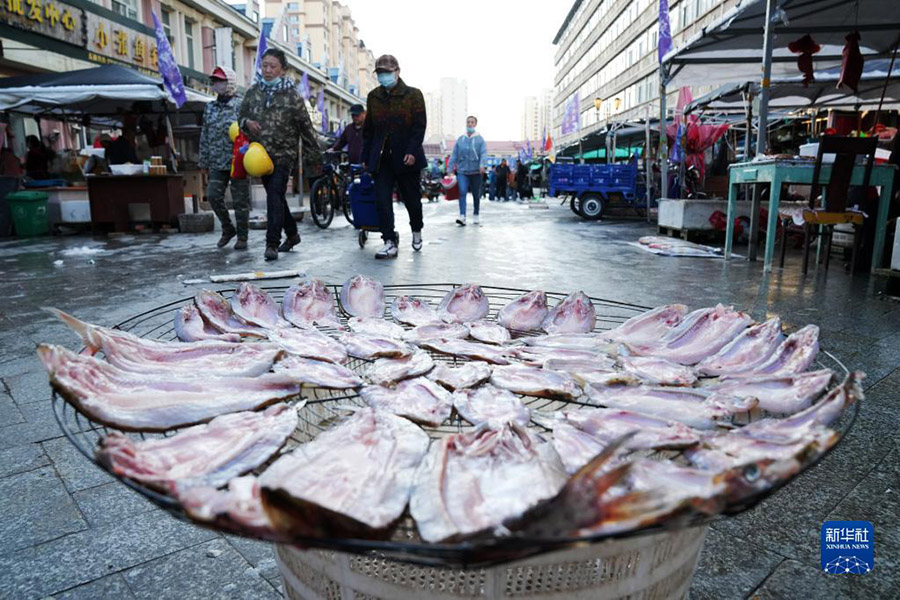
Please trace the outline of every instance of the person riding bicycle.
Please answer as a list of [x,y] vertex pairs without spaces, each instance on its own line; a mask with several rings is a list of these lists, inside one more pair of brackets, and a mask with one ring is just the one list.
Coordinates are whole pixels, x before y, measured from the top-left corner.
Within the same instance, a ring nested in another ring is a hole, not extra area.
[[352,123],[344,128],[339,137],[331,147],[330,150],[335,151],[340,151],[347,147],[348,159],[351,164],[361,164],[362,160],[363,132],[363,125],[366,115],[366,111],[364,106],[360,104],[354,104],[350,108]]

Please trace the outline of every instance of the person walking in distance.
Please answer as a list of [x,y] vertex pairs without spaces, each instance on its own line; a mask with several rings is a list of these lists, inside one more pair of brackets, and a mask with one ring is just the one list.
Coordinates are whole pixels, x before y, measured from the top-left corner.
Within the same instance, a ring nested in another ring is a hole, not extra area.
[[466,204],[468,191],[472,192],[474,209],[473,220],[475,224],[479,224],[479,213],[483,179],[487,158],[487,149],[486,144],[482,136],[476,132],[477,118],[469,115],[466,120],[466,132],[457,139],[451,154],[449,167],[451,171],[456,170],[460,196],[459,201],[459,216],[456,222],[461,226],[466,226]]
[[331,148],[332,151],[340,151],[347,147],[348,159],[351,164],[361,164],[362,150],[363,141],[362,130],[366,115],[365,107],[360,104],[355,104],[350,107],[350,112],[352,123],[345,127]]
[[[267,194],[267,223],[265,260],[276,260],[279,252],[288,252],[301,241],[296,223],[291,215],[285,196],[288,181],[297,163],[298,157],[298,139],[302,139],[302,147],[304,164],[303,173],[308,179],[321,175],[322,157],[315,131],[296,83],[284,75],[287,65],[287,60],[283,51],[272,47],[264,53],[261,63],[262,78],[249,89],[241,105],[239,124],[251,141],[258,142],[264,147],[274,163],[274,172],[261,178]],[[287,239],[281,244],[281,231],[285,232]]]
[[376,202],[379,220],[379,226],[384,244],[375,254],[376,259],[396,258],[398,238],[395,228],[392,199],[395,185],[408,213],[412,236],[413,251],[421,251],[423,222],[422,213],[420,175],[427,163],[422,145],[427,124],[424,98],[421,90],[409,86],[399,77],[400,69],[397,59],[391,55],[382,55],[376,60],[375,69],[379,86],[368,93],[367,100],[367,113],[363,128],[363,141],[362,160],[365,168],[374,175]]
[[497,201],[507,201],[507,182],[510,172],[506,159],[502,159],[500,165],[497,166],[495,170],[496,192]]
[[[235,250],[243,250],[247,248],[250,206],[250,182],[249,178],[235,179],[231,177],[232,149],[233,144],[229,135],[229,127],[237,121],[242,99],[236,95],[236,76],[233,70],[224,66],[216,66],[210,77],[212,91],[216,94],[216,99],[205,105],[201,135],[198,166],[207,179],[207,199],[220,222],[222,231],[217,247],[224,248],[236,235]],[[235,219],[233,226],[224,198],[226,190],[230,183]]]

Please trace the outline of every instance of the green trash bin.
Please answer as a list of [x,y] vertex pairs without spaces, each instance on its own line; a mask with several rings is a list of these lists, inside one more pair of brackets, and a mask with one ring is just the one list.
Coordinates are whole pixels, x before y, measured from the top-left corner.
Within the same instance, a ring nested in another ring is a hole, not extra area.
[[18,191],[7,195],[6,200],[12,214],[13,225],[17,236],[22,237],[44,235],[49,232],[49,227],[47,215],[47,208],[48,194],[44,192],[28,191]]

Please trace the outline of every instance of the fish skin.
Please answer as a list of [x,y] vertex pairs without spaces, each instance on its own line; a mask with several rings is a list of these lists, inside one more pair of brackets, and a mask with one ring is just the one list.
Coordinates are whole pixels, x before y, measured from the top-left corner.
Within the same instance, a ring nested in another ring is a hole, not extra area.
[[692,368],[667,360],[654,357],[622,357],[621,362],[625,372],[629,373],[649,384],[658,385],[691,386],[697,381],[697,376]]
[[304,386],[332,389],[351,389],[361,387],[363,383],[362,379],[355,373],[346,367],[335,363],[290,355],[279,361],[274,368],[276,372]]
[[267,329],[272,329],[282,327],[289,327],[290,323],[281,317],[281,311],[278,305],[270,295],[253,284],[246,282],[241,282],[231,298],[231,308],[235,315],[245,322]]
[[734,415],[748,412],[758,404],[756,398],[739,398],[723,395],[714,395],[694,388],[662,387],[648,387],[644,386],[615,388],[599,388],[591,384],[585,390],[591,404],[612,408],[616,408],[680,422],[697,429],[714,429],[721,422],[726,421]]
[[349,328],[355,333],[400,340],[403,339],[406,330],[392,322],[378,318],[367,318],[351,317],[348,322]]
[[168,379],[162,380],[156,375],[145,376],[125,371],[90,356],[78,355],[62,347],[42,344],[38,348],[39,358],[50,375],[51,384],[69,402],[93,420],[122,430],[137,431],[161,431],[204,422],[223,414],[258,409],[299,394],[300,386],[288,377],[278,374],[265,374],[254,377]]
[[587,333],[593,331],[596,325],[596,312],[592,302],[584,292],[579,291],[571,294],[557,304],[548,314],[542,326],[543,330],[550,334],[579,333]]
[[705,375],[712,376],[726,375],[733,371],[741,371],[753,368],[766,362],[785,339],[781,331],[781,318],[775,317],[764,322],[749,327],[715,354],[704,359],[698,363],[696,367],[699,372]]
[[442,339],[419,340],[418,345],[436,352],[447,355],[478,360],[498,365],[508,365],[509,361],[504,350],[492,345],[456,339]]
[[374,361],[366,371],[366,377],[376,385],[388,385],[409,378],[421,376],[431,371],[435,364],[428,352],[417,351],[410,355],[400,358],[381,358]]
[[282,314],[284,318],[295,326],[301,328],[311,328],[317,325],[343,329],[335,310],[335,301],[333,293],[321,280],[311,279],[293,285],[286,290],[282,299]]
[[722,433],[705,437],[697,447],[687,449],[683,454],[693,467],[717,472],[761,460],[795,460],[803,464],[808,464],[839,441],[840,435],[836,432],[822,427],[809,431],[807,435],[799,436],[794,440],[784,440],[776,442],[728,433]]
[[490,381],[494,385],[524,395],[574,400],[582,395],[582,390],[575,380],[566,374],[528,366],[519,365],[495,366]]
[[187,305],[177,311],[174,320],[174,330],[180,341],[187,342],[193,342],[207,340],[211,340],[231,342],[241,342],[241,335],[234,333],[223,333],[212,327],[205,322],[195,305]]
[[428,450],[430,438],[422,429],[407,419],[369,408],[362,408],[339,425],[323,432],[315,438],[276,460],[260,477],[263,507],[277,530],[292,536],[383,538],[389,535],[395,522],[402,516],[408,502],[416,469]]
[[78,335],[91,354],[102,351],[110,364],[123,370],[135,373],[135,377],[150,375],[205,378],[203,377],[230,377],[239,376],[250,377],[266,373],[281,353],[280,349],[270,344],[256,343],[237,343],[211,340],[187,343],[158,341],[139,337],[127,332],[86,323],[55,309],[48,309],[62,320]]
[[542,501],[554,496],[565,483],[566,477],[560,460],[551,444],[523,428],[508,425],[498,430],[484,428],[465,433],[453,434],[435,441],[417,470],[410,500],[410,513],[415,520],[421,537],[428,542],[452,541],[488,534],[509,519],[517,517]]
[[291,541],[289,537],[277,531],[263,508],[258,478],[253,475],[247,475],[229,480],[227,489],[221,490],[211,486],[177,486],[174,495],[190,518],[204,525],[214,524],[217,529],[223,529],[242,535],[284,544]]
[[315,329],[279,328],[268,331],[268,339],[288,353],[307,358],[337,363],[344,363],[349,358],[346,350],[342,344]]
[[428,374],[428,378],[452,391],[470,388],[474,387],[489,380],[492,370],[491,365],[481,361],[465,362],[458,366],[452,366],[445,364],[439,364]]
[[510,332],[503,326],[485,321],[475,321],[477,322],[466,323],[470,337],[480,342],[497,345],[501,345],[510,340],[511,338]]
[[412,342],[416,342],[433,339],[463,339],[469,336],[469,330],[465,325],[457,323],[430,323],[417,326],[411,330],[404,333],[404,340]]
[[355,333],[346,333],[341,335],[340,341],[345,347],[349,355],[354,357],[368,360],[378,358],[397,358],[411,355],[415,349],[404,341]]
[[745,370],[729,373],[723,376],[723,380],[737,378],[767,376],[784,376],[796,374],[803,372],[814,362],[819,350],[818,336],[819,328],[814,325],[807,325],[787,337],[778,347],[768,360],[758,365]]
[[484,425],[492,429],[500,428],[509,423],[515,423],[524,427],[531,421],[531,412],[519,397],[507,390],[488,384],[475,388],[459,390],[452,395],[453,406],[463,419],[476,426]]
[[546,293],[540,290],[535,290],[522,295],[512,300],[499,311],[497,317],[498,323],[510,330],[521,332],[539,331],[549,312]]
[[404,295],[395,297],[390,308],[392,317],[399,322],[416,327],[427,324],[441,322],[437,313],[427,300]]
[[401,381],[393,388],[377,385],[365,386],[360,391],[361,398],[371,407],[377,410],[384,410],[398,416],[407,418],[417,423],[432,426],[438,426],[450,417],[453,405],[450,393],[442,387],[424,377],[417,377]]
[[605,349],[609,344],[602,334],[594,333],[562,333],[558,334],[548,334],[531,337],[525,337],[521,339],[526,345],[534,347],[543,347],[566,350],[598,352]]
[[477,321],[486,317],[490,309],[489,302],[481,287],[474,284],[464,284],[448,292],[441,301],[437,311],[440,318],[444,321],[450,323],[463,323]]
[[194,302],[204,318],[214,327],[224,333],[234,333],[246,337],[266,337],[266,332],[264,328],[249,324],[241,320],[234,314],[229,301],[216,292],[208,290],[202,290],[194,296]]
[[354,275],[343,283],[340,296],[341,305],[345,312],[351,316],[358,317],[380,318],[384,316],[385,307],[384,292],[383,286],[380,282],[362,275]]
[[655,308],[629,319],[617,327],[604,333],[607,338],[613,341],[637,344],[658,341],[670,331],[681,323],[687,313],[687,306],[680,304],[669,304]]
[[829,368],[817,371],[807,372],[796,375],[780,376],[762,376],[758,378],[734,379],[721,381],[714,385],[705,387],[706,390],[724,393],[741,397],[756,397],[759,402],[759,408],[768,412],[782,414],[792,414],[808,408],[815,398],[823,393],[834,375]]
[[683,365],[692,365],[717,352],[741,333],[753,321],[744,313],[720,304],[714,307],[696,310],[685,317],[682,322],[657,341],[627,345],[635,355],[663,358]]
[[576,360],[593,362],[599,368],[607,363],[606,356],[590,350],[578,350],[552,347],[532,346],[524,346],[522,347],[512,347],[508,349],[509,354],[517,358],[526,364],[533,366],[541,366],[552,360],[560,361],[565,360],[574,361]]
[[232,413],[216,417],[206,424],[194,426],[180,431],[171,437],[136,440],[114,432],[102,438],[96,453],[97,460],[117,475],[129,478],[166,493],[171,492],[176,485],[188,486],[199,485],[220,487],[232,479],[261,465],[278,451],[296,428],[298,420],[297,409],[285,404],[278,404],[263,411]]

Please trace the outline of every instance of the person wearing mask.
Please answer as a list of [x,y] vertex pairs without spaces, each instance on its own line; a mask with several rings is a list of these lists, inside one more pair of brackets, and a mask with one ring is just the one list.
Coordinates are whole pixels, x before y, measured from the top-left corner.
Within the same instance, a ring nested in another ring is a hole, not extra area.
[[457,139],[451,154],[449,167],[451,172],[456,170],[459,188],[459,216],[456,221],[459,226],[466,226],[467,193],[471,191],[473,198],[474,209],[473,220],[475,224],[479,224],[479,215],[483,178],[487,157],[487,146],[481,135],[476,132],[477,118],[469,115],[466,120],[466,132]]
[[496,196],[499,201],[507,201],[507,182],[510,172],[506,159],[502,159],[500,165],[497,166],[495,171],[496,191]]
[[379,226],[384,244],[375,254],[376,259],[397,258],[398,235],[395,229],[392,198],[395,185],[408,213],[412,232],[412,246],[414,251],[421,251],[423,220],[422,213],[420,175],[427,163],[422,145],[427,124],[424,97],[419,89],[408,86],[400,77],[399,63],[393,55],[382,55],[376,60],[375,69],[379,86],[368,93],[367,100],[368,111],[363,128],[363,146],[362,159],[366,169],[374,174],[376,201],[379,219]]
[[[211,88],[217,99],[205,105],[200,142],[199,168],[207,178],[207,199],[220,222],[223,231],[216,247],[223,248],[236,236],[235,249],[244,251],[247,247],[250,206],[250,182],[249,178],[231,179],[231,169],[233,144],[229,135],[230,125],[237,121],[242,99],[236,95],[236,76],[233,70],[224,66],[216,66],[210,77]],[[224,198],[230,182],[236,226],[232,224]]]
[[[261,63],[262,79],[253,84],[242,101],[239,116],[240,127],[252,142],[258,142],[264,147],[274,164],[274,172],[261,178],[267,194],[267,223],[265,260],[277,260],[279,252],[288,252],[301,241],[296,223],[292,217],[286,199],[287,183],[298,161],[298,139],[302,139],[303,173],[308,179],[321,174],[322,158],[315,131],[296,82],[284,75],[288,63],[284,52],[276,48],[270,48],[264,54]],[[287,239],[281,244],[281,230],[285,232]]]
[[341,134],[331,148],[332,151],[340,151],[347,147],[348,159],[351,164],[361,164],[362,150],[362,146],[363,142],[362,135],[363,124],[366,116],[366,109],[360,104],[354,104],[350,108],[352,123],[344,128]]

